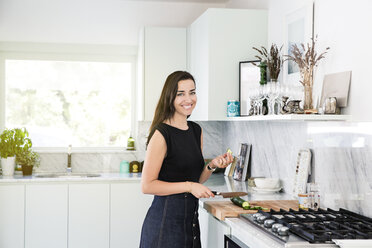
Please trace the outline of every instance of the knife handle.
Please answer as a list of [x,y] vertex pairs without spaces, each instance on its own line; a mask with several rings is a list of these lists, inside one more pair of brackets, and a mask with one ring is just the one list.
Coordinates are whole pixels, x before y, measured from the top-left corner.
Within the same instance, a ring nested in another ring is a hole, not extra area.
[[214,191],[210,191],[215,195],[219,195],[220,192]]

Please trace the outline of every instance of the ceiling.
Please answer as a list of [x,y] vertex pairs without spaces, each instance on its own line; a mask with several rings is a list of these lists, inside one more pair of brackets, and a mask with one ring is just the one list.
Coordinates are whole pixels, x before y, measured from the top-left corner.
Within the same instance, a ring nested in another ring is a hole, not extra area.
[[182,3],[188,2],[199,3],[226,3],[230,1],[231,0],[121,0],[124,1],[140,1],[157,2],[165,2]]

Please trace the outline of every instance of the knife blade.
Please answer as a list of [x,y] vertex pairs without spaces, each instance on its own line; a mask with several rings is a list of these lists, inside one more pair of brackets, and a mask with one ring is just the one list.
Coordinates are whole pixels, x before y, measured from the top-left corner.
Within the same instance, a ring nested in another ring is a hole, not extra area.
[[212,193],[217,196],[218,196],[218,195],[223,197],[224,198],[230,198],[234,197],[243,196],[247,195],[247,192],[224,192],[212,191]]

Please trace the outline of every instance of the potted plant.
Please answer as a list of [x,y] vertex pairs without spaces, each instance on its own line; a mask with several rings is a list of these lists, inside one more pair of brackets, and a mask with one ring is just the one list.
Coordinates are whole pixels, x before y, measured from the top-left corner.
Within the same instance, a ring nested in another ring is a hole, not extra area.
[[22,149],[16,156],[16,163],[22,166],[22,171],[24,176],[28,175],[32,175],[32,171],[34,166],[39,166],[40,162],[40,158],[39,154],[35,152],[31,149],[30,148],[28,149]]
[[316,41],[317,37],[315,39],[311,37],[311,44],[307,43],[306,47],[302,42],[299,48],[296,44],[292,45],[292,54],[286,55],[287,59],[293,61],[298,65],[300,72],[301,78],[300,82],[304,87],[304,110],[313,110],[312,95],[314,74],[314,70],[318,65],[320,60],[324,58],[324,56],[330,48],[328,46],[323,53],[318,54],[315,50]]
[[258,51],[260,55],[256,55],[255,57],[257,58],[263,63],[267,65],[267,67],[271,81],[277,82],[283,63],[283,59],[281,55],[282,45],[279,49],[276,44],[272,44],[269,53],[265,47],[261,46],[261,50],[255,47],[252,48],[257,51]]
[[15,162],[15,156],[23,149],[27,149],[31,148],[32,144],[31,140],[28,137],[29,134],[25,128],[17,128],[13,129],[6,129],[1,133],[0,138],[0,152],[2,171],[3,176],[11,176],[14,174]]

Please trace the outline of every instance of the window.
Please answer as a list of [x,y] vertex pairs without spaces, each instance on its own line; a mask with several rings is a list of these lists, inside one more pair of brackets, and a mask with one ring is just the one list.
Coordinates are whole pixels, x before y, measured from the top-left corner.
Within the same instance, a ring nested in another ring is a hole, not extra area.
[[48,59],[20,59],[4,58],[5,76],[4,82],[5,86],[5,127],[9,128],[18,127],[26,127],[30,134],[34,147],[67,147],[70,143],[74,147],[124,147],[131,131],[133,120],[133,77],[134,65],[133,61],[111,61],[96,59],[79,59],[79,55],[75,55],[73,60],[54,58],[48,55]]

